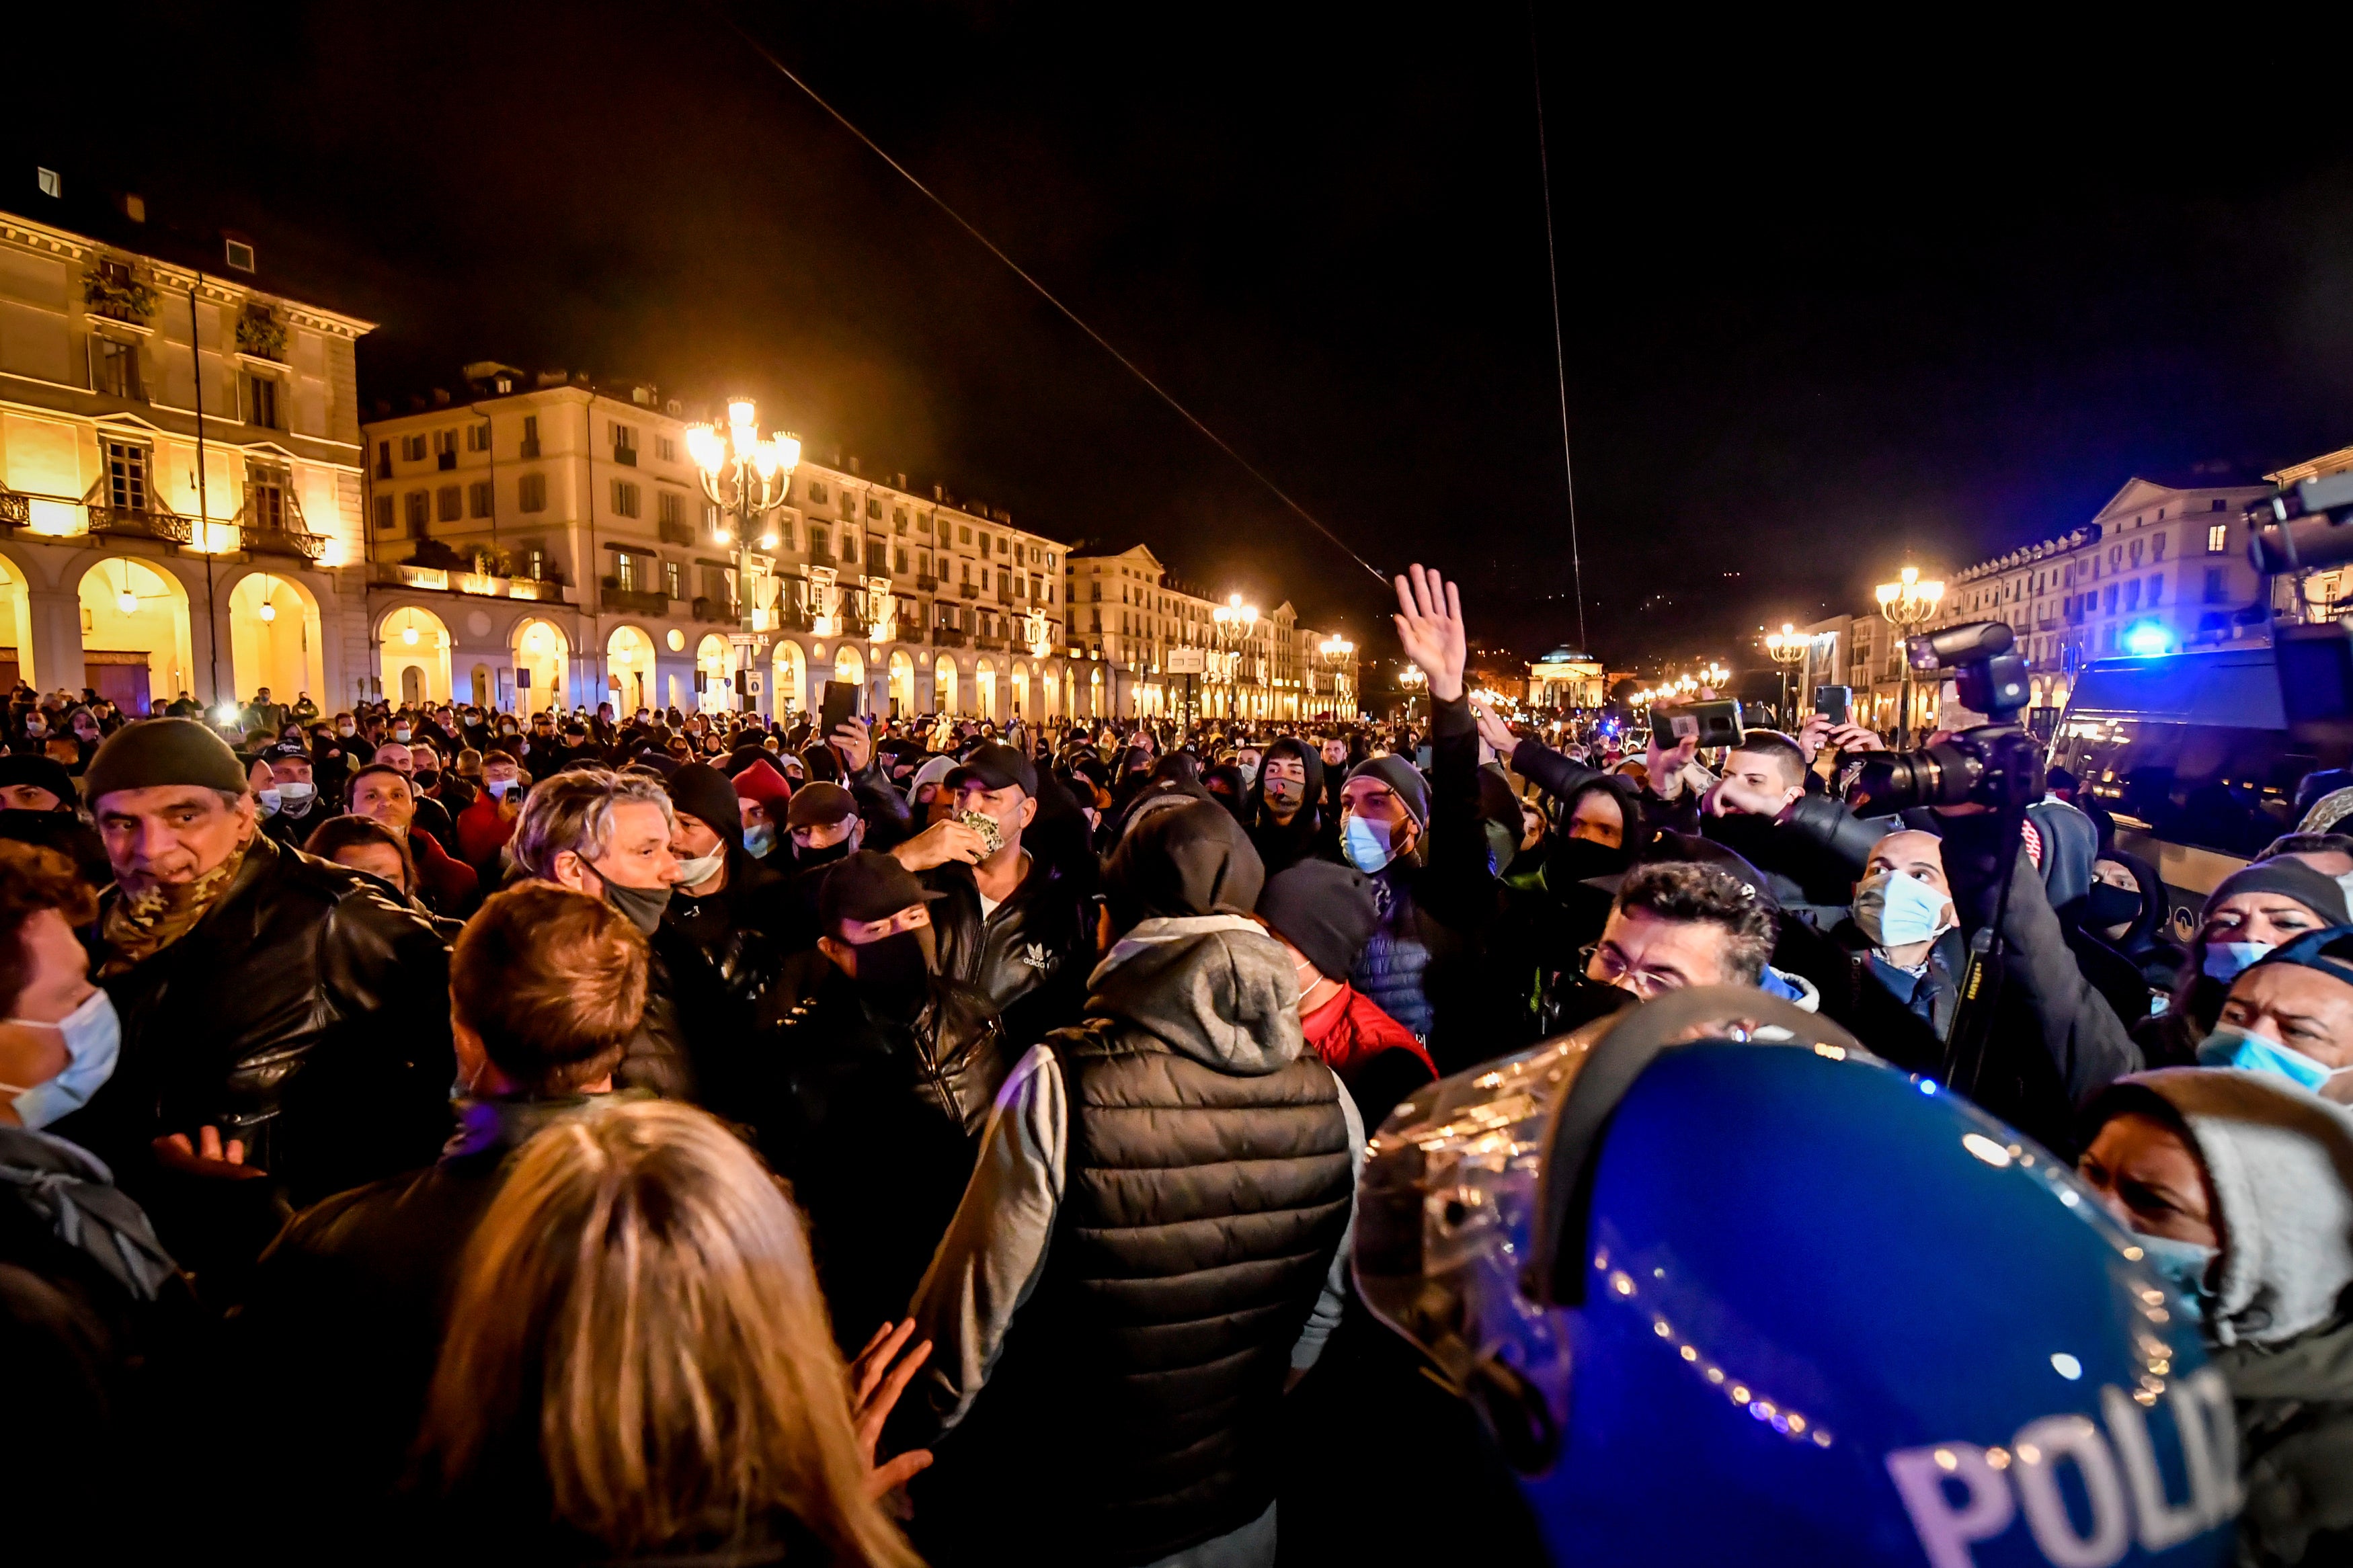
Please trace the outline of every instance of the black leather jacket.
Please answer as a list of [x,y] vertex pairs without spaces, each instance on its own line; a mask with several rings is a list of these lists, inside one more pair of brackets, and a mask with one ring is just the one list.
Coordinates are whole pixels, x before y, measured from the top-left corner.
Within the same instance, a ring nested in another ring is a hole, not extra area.
[[449,1131],[448,1089],[456,1069],[448,1029],[448,950],[431,924],[366,876],[291,850],[259,834],[227,889],[192,931],[126,973],[103,982],[122,1024],[121,1065],[90,1102],[54,1130],[102,1154],[129,1190],[153,1185],[152,1138],[212,1124],[247,1143],[248,1163],[268,1171],[280,1194],[296,1205],[430,1160]]
[[903,1023],[868,1007],[856,984],[819,954],[798,955],[769,1001],[776,1010],[759,1044],[767,1088],[753,1115],[761,1149],[805,1209],[837,1336],[846,1343],[861,1342],[877,1323],[902,1315],[965,1191],[995,1094],[1011,1067],[999,1023],[975,994],[934,977],[919,1012]]
[[977,993],[1002,1019],[1014,1058],[1050,1030],[1077,1022],[1083,1010],[1086,981],[1096,959],[1092,898],[1074,876],[1035,856],[1029,873],[1003,903],[985,920],[972,868],[954,861],[923,873],[925,886],[946,895],[930,907],[941,974]]

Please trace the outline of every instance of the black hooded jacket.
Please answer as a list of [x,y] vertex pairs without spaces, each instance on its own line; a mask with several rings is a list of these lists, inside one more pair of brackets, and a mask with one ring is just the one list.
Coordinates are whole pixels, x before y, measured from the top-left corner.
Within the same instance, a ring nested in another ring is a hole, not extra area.
[[[1317,748],[1295,738],[1284,737],[1271,743],[1263,753],[1260,773],[1247,794],[1240,817],[1270,878],[1303,860],[1312,858],[1338,859],[1336,821],[1324,809],[1325,771]],[[1278,823],[1264,805],[1264,766],[1281,756],[1300,761],[1304,773],[1303,802],[1288,823]]]

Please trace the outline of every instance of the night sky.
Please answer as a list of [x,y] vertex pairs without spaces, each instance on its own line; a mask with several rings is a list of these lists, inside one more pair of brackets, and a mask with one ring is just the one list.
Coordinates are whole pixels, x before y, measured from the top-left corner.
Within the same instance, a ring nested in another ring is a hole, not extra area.
[[[1465,578],[1476,635],[1535,654],[1576,637],[1526,9],[1477,5],[1392,15],[1364,7],[499,4],[66,9],[19,16],[0,206],[41,215],[30,165],[61,167],[76,193],[137,190],[155,224],[254,236],[263,284],[384,322],[359,351],[366,401],[449,384],[469,359],[651,379],[692,404],[744,389],[809,448],[987,500],[1049,535],[1149,543],[1182,577],[1219,595],[1237,589],[1393,652],[1373,581],[1172,414],[754,53],[728,23],[738,21],[1378,567],[1425,560]],[[1905,558],[1945,571],[2083,523],[2126,478],[2222,460],[2257,470],[2353,442],[2353,136],[2265,89],[2226,37],[2179,39],[2147,60],[2010,36],[1971,44],[1727,32],[1678,11],[1651,37],[1595,34],[1589,14],[1545,8],[1540,25],[1590,644],[1613,661],[1732,652],[1736,629],[1856,605]]]

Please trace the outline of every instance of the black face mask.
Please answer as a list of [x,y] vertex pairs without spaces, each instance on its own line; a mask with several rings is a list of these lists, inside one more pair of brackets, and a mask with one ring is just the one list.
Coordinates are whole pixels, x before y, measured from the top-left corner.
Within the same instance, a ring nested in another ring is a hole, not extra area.
[[913,1020],[926,1002],[935,939],[930,927],[900,931],[855,949],[857,971],[854,981],[862,1002],[876,1015],[902,1022]]
[[803,848],[796,844],[794,855],[796,866],[807,868],[827,865],[845,858],[855,850],[855,846],[851,837],[846,837],[836,844],[819,848]]
[[1627,850],[1583,838],[1568,838],[1555,845],[1547,874],[1547,886],[1566,886],[1593,878],[1611,876],[1627,870],[1631,859]]
[[2095,931],[2136,921],[2143,911],[2143,897],[2138,888],[2128,889],[2101,881],[2094,881],[2087,894],[2084,924]]
[[413,774],[414,782],[418,787],[428,790],[437,786],[442,776],[438,770],[419,770]]

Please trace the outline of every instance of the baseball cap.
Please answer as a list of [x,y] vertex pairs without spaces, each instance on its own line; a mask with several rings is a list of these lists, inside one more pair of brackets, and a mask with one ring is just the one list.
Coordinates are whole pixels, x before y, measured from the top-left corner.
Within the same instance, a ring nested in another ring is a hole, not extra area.
[[310,752],[307,747],[296,742],[280,742],[265,748],[259,754],[262,760],[272,762],[282,760],[310,760]]
[[829,825],[843,821],[858,814],[856,803],[849,792],[838,784],[820,780],[809,783],[793,794],[787,807],[787,826],[797,828]]
[[916,876],[888,853],[863,850],[844,858],[825,875],[818,896],[818,913],[822,931],[834,934],[842,921],[862,924],[881,920],[913,905],[943,898],[945,894],[926,889]]
[[1033,763],[1019,751],[1007,744],[992,742],[974,749],[962,764],[948,772],[943,784],[951,791],[960,789],[967,782],[978,782],[990,791],[1018,785],[1027,796],[1038,795],[1038,779]]

